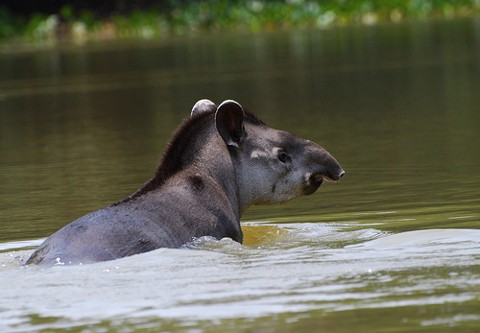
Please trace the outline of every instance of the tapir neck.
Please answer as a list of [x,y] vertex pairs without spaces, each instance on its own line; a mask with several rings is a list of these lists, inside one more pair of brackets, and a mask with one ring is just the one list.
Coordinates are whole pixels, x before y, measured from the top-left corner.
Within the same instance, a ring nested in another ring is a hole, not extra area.
[[235,166],[229,155],[223,155],[221,159],[217,158],[216,159],[217,162],[222,162],[220,163],[212,163],[209,169],[210,176],[214,179],[222,191],[228,199],[230,203],[232,208],[235,212],[239,220],[243,211],[241,199],[240,189],[238,183],[235,171]]
[[[179,181],[187,180],[190,175],[195,178],[199,177],[208,184],[209,191],[213,194],[222,196],[224,200],[218,205],[223,205],[228,202],[230,210],[236,217],[239,222],[242,213],[249,205],[243,202],[235,163],[236,163],[234,154],[232,155],[229,149],[215,129],[210,125],[203,129],[201,133],[196,133],[198,139],[189,145],[181,145],[177,144],[170,147],[169,152],[165,154],[156,176],[143,185],[140,189],[127,199],[120,202],[125,202],[152,191],[159,192],[165,191],[165,186],[171,186]],[[183,169],[178,170],[173,169],[178,165],[183,166]],[[207,195],[204,200],[208,200]],[[181,154],[176,151],[182,151]]]

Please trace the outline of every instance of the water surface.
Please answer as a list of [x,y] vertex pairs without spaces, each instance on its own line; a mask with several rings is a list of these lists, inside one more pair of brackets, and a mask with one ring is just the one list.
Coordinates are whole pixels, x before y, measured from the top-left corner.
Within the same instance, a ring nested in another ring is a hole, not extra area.
[[[168,40],[56,46],[2,47],[0,61],[0,329],[10,332],[37,331],[52,329],[80,331],[156,331],[223,332],[227,331],[290,332],[433,332],[443,331],[478,332],[480,325],[480,187],[479,167],[480,117],[480,20],[468,20],[254,35],[222,35]],[[74,218],[128,196],[153,174],[168,138],[198,99],[207,97],[213,100],[235,99],[273,127],[285,129],[320,143],[336,157],[348,173],[340,183],[323,185],[316,194],[279,206],[251,208],[243,218],[246,241],[243,246],[227,240],[200,239],[181,250],[164,249],[111,262],[73,267],[40,268],[19,266],[40,241]]]

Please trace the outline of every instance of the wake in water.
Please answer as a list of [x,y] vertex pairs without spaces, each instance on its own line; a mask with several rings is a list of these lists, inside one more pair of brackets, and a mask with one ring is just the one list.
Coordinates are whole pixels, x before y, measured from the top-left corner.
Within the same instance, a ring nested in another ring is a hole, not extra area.
[[0,327],[2,331],[16,332],[43,328],[32,318],[51,318],[48,328],[100,323],[106,320],[113,320],[134,328],[152,320],[175,320],[186,323],[237,318],[254,318],[287,312],[304,313],[310,311],[339,312],[360,309],[376,309],[401,306],[420,307],[428,314],[427,308],[449,303],[444,318],[425,318],[426,325],[453,317],[462,308],[462,320],[480,321],[479,315],[469,310],[480,304],[480,230],[460,229],[425,230],[391,234],[353,224],[292,223],[288,224],[251,222],[244,224],[246,244],[241,245],[229,239],[217,240],[207,237],[194,240],[182,249],[162,249],[113,261],[80,266],[43,268],[20,266],[33,250],[7,251],[19,247],[20,243],[5,243],[0,258],[0,283],[2,290],[0,301]]
[[[416,253],[422,253],[434,250],[440,252],[452,252],[475,250],[480,246],[480,230],[470,229],[433,229],[403,232],[395,234],[348,223],[284,223],[262,222],[245,222],[242,226],[245,236],[245,240],[243,245],[228,239],[217,240],[208,236],[195,239],[182,248],[189,249],[231,253],[247,254],[258,250],[273,251],[282,251],[306,246],[316,251],[336,249],[338,253],[346,252],[351,254],[353,260],[360,251],[386,251],[395,250],[397,254],[401,252]],[[44,239],[13,242],[0,244],[0,264],[4,267],[19,263],[32,252],[26,249],[32,249],[42,243]],[[133,256],[137,259],[146,254]]]

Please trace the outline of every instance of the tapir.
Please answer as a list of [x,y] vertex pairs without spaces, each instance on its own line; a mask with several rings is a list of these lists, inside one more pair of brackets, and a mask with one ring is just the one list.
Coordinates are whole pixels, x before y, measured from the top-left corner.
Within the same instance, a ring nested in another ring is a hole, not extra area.
[[245,111],[240,104],[232,100],[223,101],[218,107],[209,100],[200,100],[194,106],[190,115],[176,131],[168,145],[154,176],[126,199],[81,217],[60,229],[44,241],[24,264],[43,264],[47,265],[82,264],[112,260],[162,248],[179,248],[198,237],[209,236],[219,239],[226,238],[242,243],[243,237],[240,221],[241,214],[251,205],[282,203],[299,196],[313,194],[325,180],[337,181],[346,173],[333,156],[316,143],[298,137],[288,132],[271,128],[252,114]]

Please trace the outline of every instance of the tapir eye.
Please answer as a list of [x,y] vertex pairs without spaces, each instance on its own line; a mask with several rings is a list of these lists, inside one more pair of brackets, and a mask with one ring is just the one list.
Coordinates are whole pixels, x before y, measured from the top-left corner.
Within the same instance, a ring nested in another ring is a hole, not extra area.
[[285,151],[281,150],[280,150],[277,155],[279,160],[283,163],[288,163],[286,162],[290,161],[290,157]]

